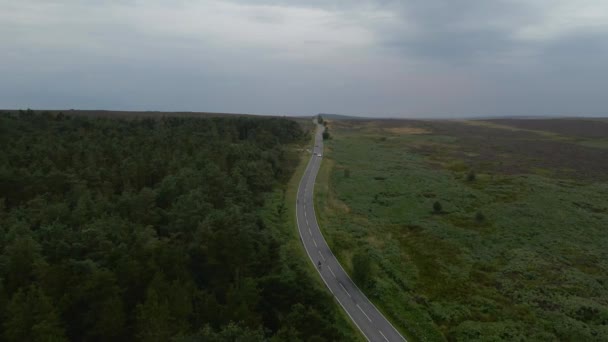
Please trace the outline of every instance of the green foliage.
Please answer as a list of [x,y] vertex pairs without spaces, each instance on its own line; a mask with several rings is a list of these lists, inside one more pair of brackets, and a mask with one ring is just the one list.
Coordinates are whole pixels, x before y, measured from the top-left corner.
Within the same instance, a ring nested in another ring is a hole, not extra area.
[[[0,324],[3,334],[0,338],[9,341],[168,341],[175,337],[184,341],[255,341],[293,334],[302,339],[348,340],[352,333],[335,328],[344,324],[330,298],[304,269],[305,259],[295,261],[286,256],[296,238],[287,231],[292,227],[285,217],[285,197],[269,201],[277,193],[283,193],[300,159],[294,144],[304,143],[307,139],[298,123],[286,119],[241,117],[136,119],[128,120],[76,117],[50,113],[38,114],[28,109],[15,115],[0,114],[0,253]],[[303,311],[310,320],[307,327],[294,318]]]
[[322,134],[323,140],[328,140],[330,138],[330,134],[327,126],[326,125]]
[[49,297],[45,295],[39,287],[33,285],[28,287],[24,287],[18,290],[13,296],[7,308],[6,319],[3,324],[4,336],[7,341],[13,341],[17,342],[24,341],[66,341],[65,334],[60,322],[59,318]]
[[[376,121],[368,124],[334,126],[315,190],[315,201],[321,227],[334,253],[347,269],[355,254],[361,249],[371,251],[375,273],[372,285],[365,292],[394,323],[415,340],[457,340],[502,341],[529,340],[603,341],[608,339],[607,321],[608,247],[608,183],[596,179],[583,181],[579,174],[575,180],[515,172],[511,168],[500,174],[494,164],[472,163],[486,147],[464,141],[469,135],[486,139],[485,130],[468,127],[462,139],[454,138],[447,129],[438,134],[408,135],[379,131],[384,123]],[[518,150],[505,156],[525,170],[539,161],[523,157]],[[531,150],[547,142],[544,136],[526,136],[525,147]],[[438,125],[448,126],[457,123],[409,122],[408,125],[423,125],[431,132]],[[465,174],[475,164],[476,180],[468,183]],[[435,201],[441,203],[443,212],[437,216],[432,208]],[[355,171],[347,178],[342,174],[345,167]]]
[[262,329],[250,329],[232,322],[222,327],[219,331],[214,331],[209,325],[205,326],[201,331],[191,336],[180,336],[171,340],[175,342],[261,342],[266,340]]
[[369,255],[363,251],[359,251],[353,255],[352,260],[352,272],[353,280],[360,286],[364,288],[368,287],[371,279],[373,279],[371,261]]
[[467,176],[466,178],[468,182],[472,182],[476,180],[476,174],[474,170],[470,170],[467,174]]
[[442,205],[439,201],[435,201],[433,204],[433,211],[436,213],[441,213],[443,209]]

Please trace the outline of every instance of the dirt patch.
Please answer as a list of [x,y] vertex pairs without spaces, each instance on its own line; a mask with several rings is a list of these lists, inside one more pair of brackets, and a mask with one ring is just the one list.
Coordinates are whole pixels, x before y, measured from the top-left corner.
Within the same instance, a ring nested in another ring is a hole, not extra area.
[[331,121],[331,123],[335,129],[344,129],[350,131],[365,131],[371,133],[382,133],[405,134],[426,134],[431,133],[428,127],[424,125],[424,121],[419,120],[401,119],[372,119],[368,120],[353,120]]
[[543,127],[536,127],[535,129],[520,127],[509,125],[510,121],[509,120],[501,121],[502,122],[494,121],[472,120],[463,120],[459,121],[456,121],[468,125],[484,127],[496,129],[515,131],[532,133],[542,135],[547,137],[551,137],[559,139],[560,135],[555,132],[539,129]]
[[490,121],[496,125],[506,125],[528,130],[540,130],[568,136],[587,138],[604,138],[608,137],[608,122],[604,120],[594,119],[495,119]]

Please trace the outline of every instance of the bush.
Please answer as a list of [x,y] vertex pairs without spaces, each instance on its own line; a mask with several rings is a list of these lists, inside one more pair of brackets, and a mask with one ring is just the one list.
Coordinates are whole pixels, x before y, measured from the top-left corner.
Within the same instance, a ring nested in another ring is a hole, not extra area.
[[440,202],[439,201],[435,201],[433,205],[433,209],[435,213],[441,213],[442,211],[442,206]]
[[344,171],[344,176],[345,178],[349,178],[350,176],[350,170],[347,168],[345,168]]
[[467,175],[467,181],[471,182],[476,180],[476,174],[474,170],[470,170]]
[[485,221],[485,215],[480,211],[478,211],[475,216],[475,220],[478,222],[482,222]]
[[326,128],[322,135],[323,136],[323,140],[325,140],[329,139],[330,135],[327,129],[328,128]]
[[366,288],[372,278],[372,271],[371,262],[368,254],[362,251],[359,251],[353,255],[352,259],[353,271],[353,279],[360,287]]

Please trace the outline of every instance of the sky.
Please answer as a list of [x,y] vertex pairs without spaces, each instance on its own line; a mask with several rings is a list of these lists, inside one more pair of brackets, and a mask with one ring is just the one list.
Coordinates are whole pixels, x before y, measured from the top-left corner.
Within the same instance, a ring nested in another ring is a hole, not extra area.
[[608,0],[404,0],[332,1],[310,0],[204,1],[182,0],[0,0],[0,108],[198,111],[288,115],[309,115],[319,113],[336,113],[374,117],[428,118],[435,117],[517,116],[608,116]]

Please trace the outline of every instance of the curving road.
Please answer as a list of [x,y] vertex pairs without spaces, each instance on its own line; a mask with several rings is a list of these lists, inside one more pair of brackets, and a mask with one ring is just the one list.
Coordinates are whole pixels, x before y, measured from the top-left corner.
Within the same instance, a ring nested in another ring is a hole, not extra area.
[[345,272],[329,248],[319,228],[314,211],[313,194],[315,179],[320,167],[322,157],[317,156],[323,152],[323,143],[322,136],[323,126],[318,125],[315,140],[315,146],[310,160],[299,185],[297,197],[296,210],[297,224],[301,239],[309,257],[315,266],[321,261],[321,268],[316,267],[321,277],[333,295],[365,337],[370,341],[392,342],[397,341],[407,341],[377,309],[359,289]]

